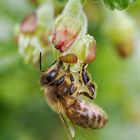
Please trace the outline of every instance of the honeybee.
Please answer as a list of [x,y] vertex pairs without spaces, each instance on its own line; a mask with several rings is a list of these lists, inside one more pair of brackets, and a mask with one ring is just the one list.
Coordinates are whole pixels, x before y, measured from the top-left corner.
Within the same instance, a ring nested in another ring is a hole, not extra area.
[[[44,91],[48,104],[54,111],[60,115],[64,125],[68,128],[68,122],[71,122],[71,124],[81,126],[79,127],[86,128],[101,128],[105,125],[108,120],[108,118],[105,112],[98,106],[94,104],[90,103],[88,103],[80,97],[83,95],[91,99],[94,99],[96,94],[95,86],[90,79],[90,78],[86,70],[84,69],[85,65],[83,67],[81,72],[75,73],[71,72],[70,67],[69,65],[66,69],[63,63],[63,62],[59,61],[53,65],[47,70],[43,72],[40,78],[40,83]],[[79,74],[81,78],[80,80],[79,78]],[[71,133],[72,138],[74,137]],[[87,88],[83,88],[83,86],[85,87]]]

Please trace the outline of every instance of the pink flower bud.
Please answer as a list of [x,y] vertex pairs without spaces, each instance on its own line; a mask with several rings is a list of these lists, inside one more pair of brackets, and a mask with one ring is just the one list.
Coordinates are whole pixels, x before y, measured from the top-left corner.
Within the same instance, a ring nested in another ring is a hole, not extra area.
[[63,52],[67,50],[73,43],[77,38],[81,30],[81,22],[80,22],[76,19],[68,16],[66,17],[63,16],[61,17],[57,20],[54,28],[52,34],[52,43],[53,43],[55,48],[59,50],[61,52]]
[[27,32],[27,34],[34,33],[37,27],[37,17],[35,12],[34,12],[30,14],[24,18],[21,24],[20,31],[21,29],[21,32],[26,34]]

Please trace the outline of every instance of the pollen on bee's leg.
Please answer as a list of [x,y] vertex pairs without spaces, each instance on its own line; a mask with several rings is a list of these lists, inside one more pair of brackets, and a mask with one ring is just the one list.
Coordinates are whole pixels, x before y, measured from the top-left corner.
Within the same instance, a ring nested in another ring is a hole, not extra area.
[[71,53],[72,54],[61,55],[59,58],[60,61],[63,62],[70,64],[74,64],[77,63],[78,58],[77,57],[76,55]]

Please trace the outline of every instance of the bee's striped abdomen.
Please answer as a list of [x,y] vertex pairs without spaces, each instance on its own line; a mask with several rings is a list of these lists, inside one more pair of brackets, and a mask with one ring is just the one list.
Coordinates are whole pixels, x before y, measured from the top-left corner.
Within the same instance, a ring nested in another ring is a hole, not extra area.
[[104,127],[104,126],[108,120],[108,118],[105,112],[98,106],[94,104],[88,104],[81,100],[76,100],[74,104],[72,104],[70,108],[67,109],[69,110],[67,110],[69,114],[71,121],[76,124],[82,127],[87,128],[100,128]]

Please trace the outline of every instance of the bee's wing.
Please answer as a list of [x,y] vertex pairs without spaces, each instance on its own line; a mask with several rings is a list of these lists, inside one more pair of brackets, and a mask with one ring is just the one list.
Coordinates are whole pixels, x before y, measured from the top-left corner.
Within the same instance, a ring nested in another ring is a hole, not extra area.
[[[62,102],[63,106],[66,116],[61,115],[63,116],[63,120],[66,122],[65,125],[66,126],[67,124],[67,130],[69,130],[69,135],[70,133],[73,139],[71,140],[87,140],[88,137],[88,140],[94,140],[92,139],[96,140],[96,137],[93,130],[87,126],[86,128],[82,128],[79,126],[74,124],[73,121],[73,119],[72,121],[68,110],[67,111],[68,107],[70,111],[71,110],[72,113],[74,110],[75,109],[71,107],[68,102],[69,102],[67,99],[62,97],[61,104]],[[79,122],[84,123],[86,126],[86,124],[85,120],[82,119],[77,115],[73,113],[74,117],[73,115],[73,118],[78,119],[79,119]],[[74,131],[76,133],[73,133],[73,129]],[[73,135],[74,134],[76,135]]]
[[[61,102],[63,105],[63,106],[66,116],[62,114],[61,115],[61,120],[66,131],[68,135],[71,139],[69,140],[87,140],[87,136],[88,138],[88,140],[94,140],[92,139],[96,140],[95,135],[92,130],[92,129],[87,126],[86,130],[85,128],[81,128],[80,126],[75,125],[71,119],[69,112],[67,111],[68,107],[70,111],[71,110],[73,113],[74,109],[69,106],[67,99],[63,98],[62,98]],[[80,117],[76,115],[72,116],[76,119],[80,119],[78,120],[82,122],[80,123],[87,123],[83,121],[85,120],[81,120],[81,118],[78,118]]]
[[75,129],[70,123],[69,121],[68,123],[68,121],[64,115],[62,114],[60,114],[60,118],[63,125],[64,129],[70,140],[75,140]]
[[86,139],[90,140],[94,140],[92,139],[96,140],[96,137],[93,131],[93,130],[87,128],[85,129],[73,124],[69,119],[70,118],[66,118],[64,115],[60,114],[61,121],[63,125],[65,132],[69,139],[70,140],[88,140]]

